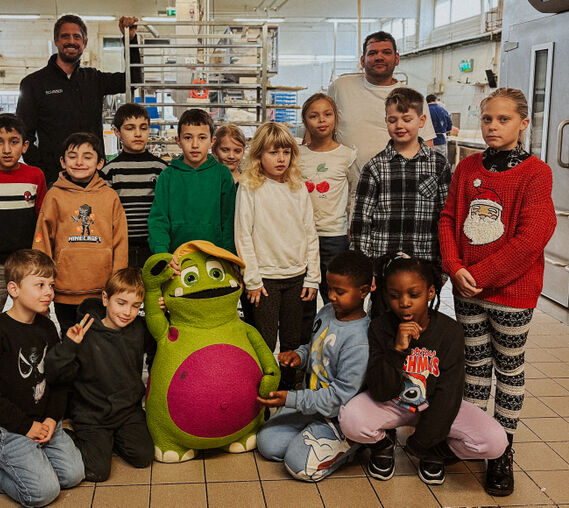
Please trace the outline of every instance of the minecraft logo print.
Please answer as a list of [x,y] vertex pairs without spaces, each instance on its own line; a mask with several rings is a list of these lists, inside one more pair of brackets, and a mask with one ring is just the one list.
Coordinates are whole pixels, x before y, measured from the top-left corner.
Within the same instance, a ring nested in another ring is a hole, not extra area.
[[101,243],[101,236],[91,235],[91,228],[95,223],[95,217],[91,206],[87,204],[83,204],[75,211],[75,215],[70,216],[75,223],[78,223],[77,230],[80,234],[69,236],[67,241],[70,243],[82,242]]

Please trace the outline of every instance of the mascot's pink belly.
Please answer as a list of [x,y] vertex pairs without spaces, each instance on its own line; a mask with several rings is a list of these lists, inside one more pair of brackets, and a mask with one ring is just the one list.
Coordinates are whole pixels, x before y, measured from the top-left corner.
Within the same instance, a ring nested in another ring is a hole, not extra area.
[[173,421],[181,430],[196,437],[211,438],[219,438],[233,434],[248,425],[259,413],[261,406],[256,400],[262,373],[259,366],[250,354],[240,348],[226,344],[215,344],[201,349],[191,354],[179,367],[173,377],[169,387],[167,399],[169,412]]

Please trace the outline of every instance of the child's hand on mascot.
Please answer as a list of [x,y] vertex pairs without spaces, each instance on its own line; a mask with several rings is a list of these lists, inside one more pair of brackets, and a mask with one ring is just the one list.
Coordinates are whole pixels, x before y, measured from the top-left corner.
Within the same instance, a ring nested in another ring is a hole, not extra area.
[[288,391],[275,391],[269,393],[269,398],[265,398],[257,397],[257,400],[263,405],[267,407],[280,407],[285,405],[286,400]]
[[278,358],[279,364],[285,367],[297,367],[301,364],[301,359],[299,355],[294,351],[285,351],[287,352],[279,353]]
[[172,268],[174,273],[172,277],[173,279],[174,277],[175,276],[179,276],[181,273],[181,269],[178,263],[178,259],[176,255],[173,255],[170,263],[170,267]]

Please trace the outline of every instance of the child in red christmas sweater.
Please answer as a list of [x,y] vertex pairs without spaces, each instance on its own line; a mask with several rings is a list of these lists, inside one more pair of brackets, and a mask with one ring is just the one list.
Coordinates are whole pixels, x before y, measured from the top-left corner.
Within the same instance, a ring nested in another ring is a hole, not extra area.
[[556,221],[552,198],[552,173],[548,165],[524,151],[519,140],[529,123],[527,102],[521,90],[501,87],[481,102],[481,131],[488,148],[461,161],[454,174],[439,225],[443,269],[452,277],[456,317],[464,328],[466,373],[464,399],[485,409],[490,395],[493,366],[497,380],[494,416],[506,430],[510,444],[501,458],[489,460],[485,490],[496,496],[510,495],[514,488],[513,472],[512,443],[524,397],[524,351],[531,318],[542,288],[544,265],[544,249],[554,230]]

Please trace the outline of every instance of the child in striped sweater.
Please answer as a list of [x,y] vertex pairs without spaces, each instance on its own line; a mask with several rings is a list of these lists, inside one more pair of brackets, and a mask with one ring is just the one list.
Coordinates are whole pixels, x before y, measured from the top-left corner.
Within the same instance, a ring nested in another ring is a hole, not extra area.
[[151,254],[148,242],[148,216],[153,202],[156,183],[159,175],[167,166],[166,162],[150,153],[146,148],[149,136],[150,122],[149,113],[143,106],[136,104],[125,104],[117,110],[113,121],[115,135],[121,140],[122,150],[117,157],[103,167],[101,171],[103,177],[117,193],[125,211],[128,225],[129,266],[142,268],[146,260]]

